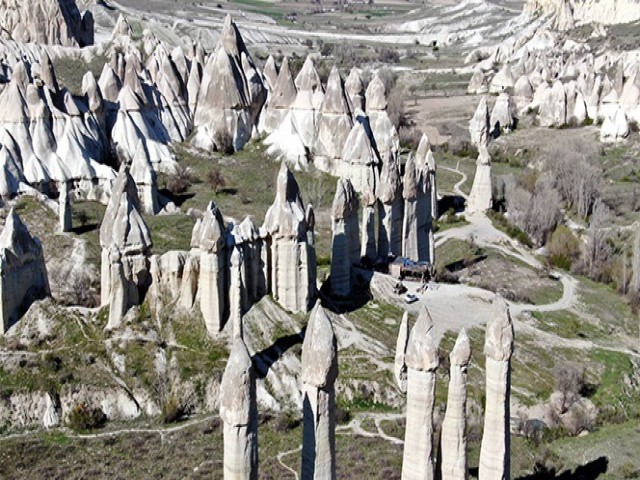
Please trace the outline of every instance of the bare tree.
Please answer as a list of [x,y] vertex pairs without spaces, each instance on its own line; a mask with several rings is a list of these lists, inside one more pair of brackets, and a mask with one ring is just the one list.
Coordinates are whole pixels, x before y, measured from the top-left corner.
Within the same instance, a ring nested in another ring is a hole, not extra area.
[[608,229],[605,228],[610,219],[611,215],[610,210],[606,204],[600,200],[597,200],[594,205],[592,214],[587,231],[587,244],[588,246],[587,265],[590,277],[595,278],[600,271],[603,264],[609,259],[611,251],[607,241],[609,234]]

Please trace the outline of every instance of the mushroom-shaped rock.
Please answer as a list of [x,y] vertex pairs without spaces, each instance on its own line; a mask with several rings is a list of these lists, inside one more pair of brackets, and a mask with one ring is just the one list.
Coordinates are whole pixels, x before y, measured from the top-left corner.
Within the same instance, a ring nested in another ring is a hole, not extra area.
[[337,343],[331,322],[319,301],[312,311],[303,342],[301,365],[302,370],[303,412],[302,479],[334,480],[336,476],[335,449],[335,392],[334,383],[338,374]]
[[332,208],[332,244],[331,267],[331,290],[334,295],[346,297],[351,291],[352,281],[351,277],[352,265],[357,264],[360,258],[358,211],[359,204],[356,192],[351,183],[348,179],[338,179],[336,191]]
[[197,221],[193,228],[191,243],[192,248],[198,248],[200,252],[198,290],[200,297],[200,307],[208,333],[213,336],[220,332],[228,319],[229,311],[229,283],[227,237],[227,231],[220,212],[213,202],[210,202],[201,220]]
[[471,348],[469,339],[463,327],[449,356],[450,362],[450,368],[447,407],[442,427],[440,448],[441,454],[441,475],[443,480],[452,480],[467,479],[467,460],[466,410],[467,390],[467,368],[471,355]]
[[38,239],[33,238],[13,208],[11,208],[0,236],[0,295],[1,309],[0,334],[5,333],[12,323],[18,320],[21,313],[27,310],[32,301],[49,295],[49,285],[42,247]]
[[234,341],[220,385],[220,416],[224,425],[223,430],[224,452],[223,468],[225,479],[238,479],[256,480],[258,476],[258,417],[256,395],[256,376],[251,357],[242,338],[238,336]]
[[320,109],[317,128],[313,146],[314,155],[314,165],[324,171],[333,172],[337,169],[334,163],[338,162],[343,153],[343,149],[350,131],[353,125],[350,102],[344,87],[344,84],[338,70],[334,67],[329,76],[326,91]]
[[438,349],[434,336],[432,319],[425,306],[422,306],[417,320],[410,332],[405,361],[407,368],[407,416],[402,471],[402,478],[406,480],[432,480],[434,476],[433,437],[433,414],[435,397],[436,371],[439,363]]
[[299,187],[293,175],[283,162],[277,180],[277,191],[275,201],[266,213],[263,228],[271,238],[271,250],[270,265],[266,268],[270,276],[270,284],[274,298],[286,309],[295,312],[308,311],[316,295],[316,278],[315,247],[309,240],[313,238],[313,225],[309,224]]
[[480,101],[472,118],[469,125],[469,130],[472,144],[479,148],[481,146],[485,146],[489,143],[490,127],[490,116],[486,97],[483,96]]
[[407,367],[405,358],[406,354],[410,331],[408,317],[408,312],[404,312],[400,325],[397,339],[394,363],[394,376],[399,389],[405,394],[407,390]]
[[484,352],[486,357],[486,399],[484,427],[479,464],[479,479],[510,479],[510,414],[511,356],[513,352],[514,330],[508,306],[504,299],[497,297],[494,301],[493,309],[486,328]]
[[353,67],[350,72],[345,83],[345,87],[351,101],[352,107],[352,111],[360,110],[365,111],[365,86],[359,71],[356,67]]

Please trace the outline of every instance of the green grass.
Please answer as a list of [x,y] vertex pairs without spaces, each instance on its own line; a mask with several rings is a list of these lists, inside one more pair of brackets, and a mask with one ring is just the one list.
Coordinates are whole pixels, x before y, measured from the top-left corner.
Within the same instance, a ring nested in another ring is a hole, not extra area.
[[567,339],[583,338],[594,339],[603,337],[603,332],[599,326],[593,324],[571,311],[564,310],[559,311],[543,312],[531,312],[532,316],[537,320],[536,326],[542,330],[552,333]]
[[171,250],[183,250],[188,251],[190,248],[190,241],[195,219],[189,216],[181,214],[175,214],[171,215],[161,215],[151,216],[145,215],[144,218],[151,232],[153,243],[153,253],[157,255],[161,255]]
[[481,249],[473,245],[466,241],[457,239],[449,239],[436,248],[436,270],[441,269],[456,263],[465,261],[465,260],[470,262],[474,260],[485,253]]

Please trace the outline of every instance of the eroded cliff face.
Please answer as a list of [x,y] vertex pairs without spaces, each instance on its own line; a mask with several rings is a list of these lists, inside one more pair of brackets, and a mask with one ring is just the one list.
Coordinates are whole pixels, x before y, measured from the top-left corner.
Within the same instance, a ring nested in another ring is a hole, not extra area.
[[636,0],[529,0],[524,8],[525,11],[534,14],[539,13],[556,16],[565,15],[567,3],[572,13],[573,19],[576,24],[597,23],[606,25],[610,25],[634,22],[640,19],[640,1]]
[[88,11],[81,14],[74,0],[1,0],[0,5],[0,26],[10,34],[13,39],[20,42],[81,47],[93,44],[94,36],[94,24],[92,15]]

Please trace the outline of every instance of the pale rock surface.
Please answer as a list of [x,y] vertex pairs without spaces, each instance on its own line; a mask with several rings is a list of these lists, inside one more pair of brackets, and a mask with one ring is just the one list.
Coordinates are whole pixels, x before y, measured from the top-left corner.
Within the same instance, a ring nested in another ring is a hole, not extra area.
[[333,67],[329,76],[325,93],[320,107],[316,131],[312,148],[314,155],[314,165],[321,170],[331,173],[336,172],[336,163],[340,161],[347,138],[353,126],[353,122],[349,98],[345,89],[343,81],[337,68]]
[[242,148],[251,137],[257,125],[259,115],[268,95],[261,76],[250,55],[236,26],[227,14],[215,52],[209,58],[205,66],[194,119],[195,136],[194,141],[195,145],[206,150],[236,151]]
[[487,93],[489,89],[487,80],[484,74],[481,69],[476,69],[473,74],[469,83],[467,90],[468,94],[482,94]]
[[495,94],[497,93],[501,93],[509,89],[513,89],[515,85],[515,80],[513,74],[509,65],[505,64],[496,74],[491,81],[489,88],[489,93]]
[[351,102],[351,110],[355,112],[358,110],[365,111],[366,107],[365,102],[365,85],[359,71],[356,67],[353,67],[350,72],[345,83],[345,87]]
[[566,93],[563,85],[558,79],[550,89],[546,90],[546,94],[539,108],[539,113],[538,117],[540,126],[547,127],[553,126],[558,127],[565,125],[567,120],[567,102]]
[[491,160],[488,151],[485,147],[479,149],[479,156],[476,162],[476,170],[472,187],[467,203],[466,211],[471,214],[485,212],[492,208],[492,189]]
[[67,232],[71,231],[72,227],[72,218],[71,203],[69,191],[69,186],[67,182],[62,182],[59,189],[59,227],[61,232]]
[[349,131],[345,141],[340,160],[336,162],[336,166],[334,170],[335,174],[343,178],[349,179],[357,192],[365,194],[368,188],[375,192],[379,181],[379,176],[380,160],[371,140],[371,131],[366,118],[362,115],[358,115],[355,123]]
[[324,96],[324,90],[321,81],[310,56],[308,56],[303,65],[294,82],[297,91],[295,99],[290,105],[291,117],[294,127],[303,145],[309,149],[312,147],[317,129],[320,110]]
[[490,138],[490,118],[489,109],[487,103],[487,99],[484,95],[480,101],[472,118],[469,125],[469,130],[472,144],[479,148],[488,145]]
[[484,351],[486,358],[486,399],[484,425],[479,464],[479,480],[508,480],[510,476],[510,412],[511,356],[513,352],[514,330],[508,306],[504,299],[497,297],[494,301],[493,311],[487,325],[486,330]]
[[212,336],[217,335],[225,326],[229,313],[229,269],[228,232],[221,213],[214,203],[210,202],[202,217],[194,226],[191,239],[191,249],[198,249],[200,253],[199,266],[198,292],[200,300],[200,307],[208,333]]
[[[150,265],[149,260],[152,243],[150,232],[140,213],[140,203],[134,181],[123,163],[112,189],[112,195],[105,211],[100,230],[100,242],[102,249],[101,293],[102,305],[106,305],[116,301],[117,310],[110,313],[108,328],[117,328],[123,315],[132,305],[138,305],[143,291],[148,287],[150,280]],[[117,288],[117,292],[112,292],[113,287]],[[113,297],[119,295],[118,299]]]
[[402,182],[399,163],[397,158],[392,158],[388,161],[383,163],[377,191],[378,203],[378,255],[384,259],[390,255],[395,256],[402,255],[403,232],[404,200],[402,196]]
[[618,142],[627,138],[630,133],[630,129],[628,120],[622,108],[618,106],[614,113],[610,113],[605,116],[600,132],[600,139],[604,142]]
[[50,295],[49,283],[45,265],[43,249],[39,240],[32,237],[14,209],[12,208],[8,215],[0,237],[0,295],[1,309],[0,334],[4,334],[11,325],[19,319],[19,313],[29,307],[29,302]]
[[335,389],[334,384],[338,374],[337,342],[331,321],[318,301],[313,309],[308,323],[302,348],[301,371],[303,402],[303,432],[301,480],[336,480],[335,447]]
[[316,270],[315,247],[313,243],[313,219],[305,208],[298,185],[293,175],[283,162],[277,180],[277,188],[275,200],[266,213],[263,228],[269,236],[268,240],[271,249],[270,264],[265,266],[274,299],[286,309],[292,312],[305,312],[309,310],[316,295]]
[[402,256],[412,261],[431,261],[432,239],[431,228],[432,224],[431,211],[431,196],[427,166],[422,163],[418,164],[415,156],[410,156],[405,165],[405,170],[403,180],[404,216],[403,221],[403,241]]
[[425,306],[422,306],[416,322],[410,332],[405,359],[407,370],[407,402],[406,425],[402,471],[402,480],[433,480],[434,474],[433,414],[434,410],[436,378],[436,370],[439,364],[438,349],[433,328],[433,322]]
[[495,139],[503,132],[509,132],[514,129],[517,123],[516,108],[512,99],[509,93],[503,92],[498,96],[490,117],[490,128]]
[[224,444],[223,473],[225,480],[258,480],[258,413],[256,395],[256,375],[250,354],[242,338],[238,337],[234,340],[229,358],[222,377],[219,399],[220,405],[220,417],[223,423],[223,440]]
[[464,480],[468,477],[466,420],[467,410],[467,369],[471,355],[471,348],[469,339],[464,328],[460,332],[450,356],[450,370],[446,413],[442,425],[440,449],[441,449],[441,480]]
[[269,97],[260,116],[261,131],[269,134],[278,128],[283,122],[288,113],[291,106],[297,95],[297,91],[292,74],[289,67],[288,57],[284,57],[283,61],[276,79],[270,92]]
[[12,39],[18,42],[55,45],[60,45],[68,47],[82,47],[93,44],[94,36],[93,18],[91,12],[87,11],[81,14],[74,0],[3,0],[0,4],[0,27],[9,34]]
[[352,266],[359,263],[360,257],[358,210],[359,204],[356,192],[349,180],[338,179],[332,209],[332,247],[330,276],[331,282],[331,291],[333,295],[345,297],[351,293],[352,279]]
[[395,127],[392,123],[387,112],[387,101],[385,87],[380,78],[376,73],[367,88],[365,93],[366,113],[369,118],[369,123],[376,149],[381,160],[385,163],[388,159],[397,157],[400,149],[399,138]]
[[410,331],[408,312],[404,312],[400,325],[396,345],[394,364],[394,376],[399,389],[405,394],[407,390],[407,366],[405,360],[406,354]]

